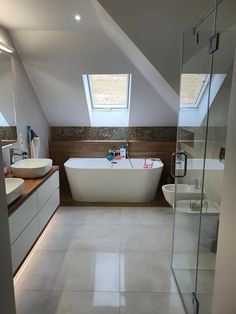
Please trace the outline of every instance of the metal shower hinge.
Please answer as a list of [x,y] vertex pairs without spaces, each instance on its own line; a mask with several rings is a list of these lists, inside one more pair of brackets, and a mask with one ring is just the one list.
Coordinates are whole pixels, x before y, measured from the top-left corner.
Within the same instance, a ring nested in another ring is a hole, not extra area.
[[211,54],[218,50],[219,49],[219,45],[220,33],[216,33],[214,36],[210,37],[209,42],[209,49],[208,47],[209,54]]
[[199,314],[199,302],[198,300],[195,292],[193,292],[192,295],[192,302],[194,314]]

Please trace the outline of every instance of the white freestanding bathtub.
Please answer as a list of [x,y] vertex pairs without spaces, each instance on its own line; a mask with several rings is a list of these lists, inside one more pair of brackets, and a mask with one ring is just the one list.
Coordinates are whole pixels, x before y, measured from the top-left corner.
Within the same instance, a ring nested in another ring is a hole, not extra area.
[[104,158],[70,158],[64,164],[73,199],[77,201],[88,202],[151,202],[155,197],[164,164],[159,160],[154,160],[152,168],[144,168],[145,159],[128,159],[118,160],[117,163],[113,163]]

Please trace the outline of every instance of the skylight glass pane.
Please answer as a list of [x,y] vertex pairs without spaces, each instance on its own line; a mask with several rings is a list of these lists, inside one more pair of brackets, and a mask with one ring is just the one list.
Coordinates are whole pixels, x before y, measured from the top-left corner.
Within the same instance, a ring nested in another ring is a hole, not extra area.
[[91,92],[93,108],[122,108],[128,108],[128,96],[129,78],[129,74],[114,74],[110,75],[104,74],[106,75],[90,75],[90,86]]
[[205,83],[207,78],[207,74],[182,74],[181,77],[181,84],[180,103],[181,105],[185,105],[192,106],[196,105],[198,99],[201,94],[202,90],[205,85],[204,83]]

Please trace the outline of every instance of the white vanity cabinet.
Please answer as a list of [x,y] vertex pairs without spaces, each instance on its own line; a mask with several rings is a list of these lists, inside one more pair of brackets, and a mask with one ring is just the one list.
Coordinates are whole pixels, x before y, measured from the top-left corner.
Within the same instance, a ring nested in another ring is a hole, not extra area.
[[9,218],[9,223],[11,246],[13,272],[15,272],[29,252],[33,245],[59,205],[59,172],[56,171],[44,181],[13,213]]

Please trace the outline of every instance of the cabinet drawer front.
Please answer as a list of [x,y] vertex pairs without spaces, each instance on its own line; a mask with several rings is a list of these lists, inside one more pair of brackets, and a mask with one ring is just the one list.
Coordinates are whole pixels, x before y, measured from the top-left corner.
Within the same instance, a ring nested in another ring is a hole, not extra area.
[[12,245],[21,234],[27,226],[32,220],[38,212],[37,196],[37,192],[35,192],[9,217],[10,240],[10,241]]
[[55,211],[59,204],[59,189],[57,189],[41,210],[39,211],[40,229],[41,227],[41,231],[45,226]]
[[49,199],[56,190],[58,189],[59,185],[59,173],[57,170],[50,178],[39,187],[38,192],[38,202],[39,208],[40,210]]
[[39,218],[37,214],[36,216],[20,236],[11,247],[12,258],[13,272],[15,272],[18,267],[31,248],[33,244],[39,235],[40,231],[39,226]]

